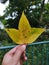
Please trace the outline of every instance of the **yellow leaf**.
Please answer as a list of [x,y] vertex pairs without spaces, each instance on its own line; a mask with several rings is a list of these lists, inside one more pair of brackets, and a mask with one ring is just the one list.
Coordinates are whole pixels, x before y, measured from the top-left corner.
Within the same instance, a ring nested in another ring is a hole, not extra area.
[[24,32],[31,29],[31,27],[28,21],[28,20],[25,15],[24,12],[23,12],[19,22],[18,29],[22,32]]
[[27,18],[24,13],[25,12],[23,12],[19,22],[18,29],[19,30],[12,28],[6,28],[5,30],[13,41],[18,44],[28,44],[33,42],[46,30],[43,28],[33,28],[31,27]]
[[7,28],[9,29],[5,29],[5,30],[8,34],[10,37],[14,42],[20,44],[18,43],[22,44],[23,38],[23,37],[19,30],[11,28]]
[[29,36],[27,42],[30,43],[34,42],[43,32],[44,31],[46,30],[43,28],[33,28],[32,27],[31,31],[30,35],[31,33],[30,38]]

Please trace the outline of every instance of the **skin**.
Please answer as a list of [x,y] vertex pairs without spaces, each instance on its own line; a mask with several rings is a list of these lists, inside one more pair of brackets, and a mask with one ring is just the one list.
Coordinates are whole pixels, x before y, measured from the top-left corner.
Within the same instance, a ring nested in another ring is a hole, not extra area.
[[24,62],[25,60],[26,62],[27,58],[25,54],[26,45],[19,45],[17,46],[9,51],[9,52],[6,53],[3,59],[2,65],[22,65]]

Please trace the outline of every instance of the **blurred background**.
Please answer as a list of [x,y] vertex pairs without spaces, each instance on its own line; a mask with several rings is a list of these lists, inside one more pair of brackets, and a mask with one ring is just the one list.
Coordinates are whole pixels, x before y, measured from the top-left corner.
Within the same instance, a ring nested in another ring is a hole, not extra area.
[[[31,26],[32,27],[34,27],[39,28],[37,27],[42,28],[49,29],[49,0],[0,0],[0,47],[3,46],[14,45],[14,42],[12,41],[4,30],[4,28],[14,28],[18,29],[18,24],[23,11],[24,11],[25,14],[28,19]],[[45,32],[34,42],[38,42],[41,41],[39,42],[44,41],[48,41],[49,39],[49,31]],[[0,58],[3,58],[2,56],[3,56],[5,52],[3,49],[3,53],[1,50],[0,53]],[[35,53],[35,57],[33,58],[36,58],[36,46],[34,47]],[[39,46],[40,50],[39,48],[39,52],[41,51],[41,49],[43,46]],[[31,52],[32,47],[30,47],[29,49]],[[41,60],[41,53],[40,53],[39,54]],[[45,47],[46,49],[46,45],[44,45],[44,49]],[[29,57],[31,56],[30,54]],[[1,59],[0,60],[1,63]],[[41,61],[40,64],[41,65]]]

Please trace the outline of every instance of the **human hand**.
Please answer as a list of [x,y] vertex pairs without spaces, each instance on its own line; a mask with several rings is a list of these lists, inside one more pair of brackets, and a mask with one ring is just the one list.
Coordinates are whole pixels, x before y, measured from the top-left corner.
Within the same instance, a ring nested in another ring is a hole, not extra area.
[[22,65],[24,62],[25,60],[26,62],[27,58],[25,54],[26,45],[19,45],[17,46],[9,51],[10,52],[6,53],[3,59],[2,65]]

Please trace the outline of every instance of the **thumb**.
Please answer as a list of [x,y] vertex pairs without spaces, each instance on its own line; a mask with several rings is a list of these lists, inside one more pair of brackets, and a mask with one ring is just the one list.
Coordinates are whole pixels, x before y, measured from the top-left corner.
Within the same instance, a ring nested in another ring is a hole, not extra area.
[[18,47],[13,57],[14,62],[15,61],[18,61],[21,57],[22,54],[25,50],[26,49],[26,45],[22,45]]

